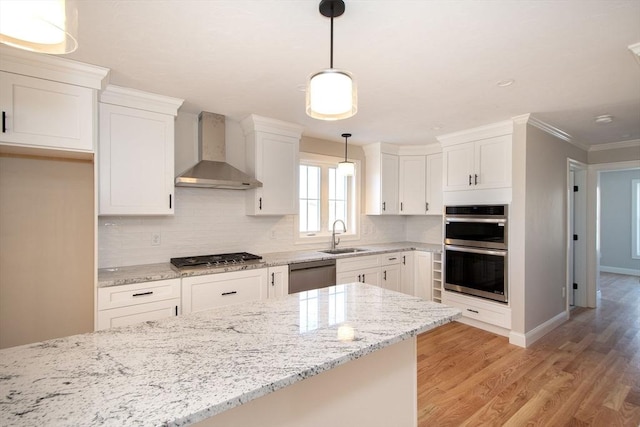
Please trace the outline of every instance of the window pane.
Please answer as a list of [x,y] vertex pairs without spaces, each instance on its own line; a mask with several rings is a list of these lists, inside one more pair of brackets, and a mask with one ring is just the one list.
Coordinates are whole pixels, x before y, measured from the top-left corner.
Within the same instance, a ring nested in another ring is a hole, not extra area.
[[299,192],[300,190],[300,196],[299,194],[300,199],[304,199],[306,198],[308,193],[307,188],[308,183],[307,185],[308,180],[307,179],[308,167],[305,165],[300,165],[300,186]]
[[319,201],[315,200],[309,200],[308,211],[308,226],[307,231],[320,231],[320,205]]
[[343,176],[344,177],[338,177],[338,179],[336,182],[336,197],[334,198],[341,200],[345,200],[346,198],[346,190],[347,178]]
[[329,168],[329,195],[328,193],[329,200],[335,199],[336,195],[335,184],[336,186],[336,168]]
[[320,171],[321,173],[320,167],[312,166],[308,166],[308,198],[313,199],[320,200]]

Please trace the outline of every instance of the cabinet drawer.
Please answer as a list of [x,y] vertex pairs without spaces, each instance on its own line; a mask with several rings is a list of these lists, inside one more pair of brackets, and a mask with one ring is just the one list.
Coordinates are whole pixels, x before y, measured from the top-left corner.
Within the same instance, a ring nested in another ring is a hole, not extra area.
[[336,266],[338,273],[349,271],[359,270],[376,267],[380,267],[380,256],[376,255],[371,255],[367,256],[359,256],[342,259],[337,260]]
[[511,310],[509,307],[499,306],[493,303],[483,301],[476,298],[459,295],[448,292],[444,292],[443,299],[443,303],[454,306],[461,309],[463,316],[507,329],[511,329]]
[[399,264],[402,262],[402,256],[404,256],[400,253],[389,253],[391,254],[386,254],[380,255],[381,265],[386,266],[392,265]]
[[107,287],[98,289],[98,310],[102,310],[141,304],[177,298],[180,299],[180,279],[171,279],[118,286]]
[[183,279],[182,292],[183,313],[197,312],[228,305],[267,298],[268,286],[268,279],[267,269],[259,269],[186,278]]
[[113,327],[124,326],[147,321],[159,320],[165,318],[179,315],[180,299],[176,298],[163,301],[152,302],[98,311],[97,316],[97,329],[99,330]]

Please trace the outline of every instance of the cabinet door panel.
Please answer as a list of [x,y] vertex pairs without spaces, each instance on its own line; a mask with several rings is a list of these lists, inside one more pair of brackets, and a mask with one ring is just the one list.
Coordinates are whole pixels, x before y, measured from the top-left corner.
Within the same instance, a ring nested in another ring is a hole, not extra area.
[[476,188],[495,188],[511,186],[511,135],[506,135],[476,142],[475,155],[475,169],[478,176]]
[[443,215],[443,158],[442,154],[437,154],[435,155],[428,155],[426,159],[427,167],[426,165],[427,183],[426,191],[427,215]]
[[399,159],[397,155],[382,153],[381,158],[381,204],[382,202],[381,211],[382,214],[398,214],[398,198],[399,166]]
[[267,269],[259,269],[227,273],[214,274],[196,277],[184,278],[182,282],[182,301],[184,313],[197,312],[233,304],[267,298]]
[[400,292],[402,292],[411,295],[415,295],[414,276],[415,278],[414,265],[414,251],[402,252],[401,273],[401,281]]
[[93,128],[95,111],[95,90],[61,83],[8,73],[0,72],[0,102],[2,110],[6,116],[6,130],[0,137],[2,141],[19,145],[78,151],[92,152],[94,148]]
[[97,318],[97,329],[100,330],[113,327],[124,326],[147,321],[159,320],[168,317],[175,316],[179,313],[180,299],[175,299],[155,302],[98,311]]
[[443,186],[445,190],[460,190],[471,189],[472,187],[469,183],[470,177],[473,173],[474,163],[474,143],[466,143],[444,148],[446,149],[443,152]]
[[100,104],[100,141],[99,145],[100,161],[100,214],[133,214],[138,215],[173,214],[174,146],[174,121],[172,116],[108,104]]
[[268,269],[268,298],[275,298],[284,296],[289,293],[289,282],[288,278],[289,274],[288,265],[284,266],[270,267]]
[[256,177],[263,183],[263,187],[257,190],[257,194],[262,198],[261,205],[262,209],[258,209],[258,214],[269,215],[297,214],[298,197],[298,175],[299,171],[298,160],[298,140],[291,137],[267,134],[258,134],[258,142],[257,159],[259,166],[256,171]]
[[401,264],[395,264],[393,265],[383,266],[381,269],[381,286],[389,290],[400,292],[401,290]]
[[425,204],[426,190],[426,157],[419,155],[415,156],[400,156],[400,173],[399,171],[400,181],[399,190],[400,214],[407,215],[420,215],[425,214],[426,208]]

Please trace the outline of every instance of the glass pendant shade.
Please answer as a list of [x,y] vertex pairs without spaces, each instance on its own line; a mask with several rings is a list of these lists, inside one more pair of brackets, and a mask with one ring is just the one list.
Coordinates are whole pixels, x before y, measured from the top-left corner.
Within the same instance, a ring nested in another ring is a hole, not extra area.
[[343,161],[338,163],[337,170],[338,174],[342,176],[354,176],[355,174],[355,164],[352,162],[347,161]]
[[310,117],[323,120],[338,120],[351,117],[357,113],[357,88],[351,73],[341,70],[330,68],[311,75],[308,80],[306,94],[306,112]]
[[64,54],[74,52],[77,48],[77,9],[71,6],[64,0],[0,0],[0,42],[10,46],[36,52],[52,54]]

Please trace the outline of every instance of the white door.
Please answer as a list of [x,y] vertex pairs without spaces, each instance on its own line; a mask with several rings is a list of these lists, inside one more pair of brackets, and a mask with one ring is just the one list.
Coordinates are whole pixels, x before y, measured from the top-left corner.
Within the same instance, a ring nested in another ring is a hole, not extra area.
[[381,214],[398,214],[399,166],[399,159],[397,155],[382,153],[381,158]]
[[475,169],[473,178],[474,188],[494,188],[507,187],[511,186],[511,166],[512,162],[511,153],[511,144],[512,138],[510,134],[487,139],[476,142],[475,151]]
[[426,155],[426,206],[428,215],[443,215],[443,158],[442,154]]
[[474,143],[467,143],[446,147],[443,151],[443,190],[464,190],[471,189],[473,184],[474,152]]
[[174,210],[173,192],[174,188],[174,116],[101,103],[100,108],[99,175],[99,191],[100,197],[99,214],[109,214],[138,215],[173,214]]
[[426,195],[426,160],[425,156],[415,155],[417,156],[400,156],[399,161],[399,192],[400,214],[405,215],[425,215],[426,205],[425,199]]
[[258,208],[255,212],[259,215],[281,215],[298,213],[298,175],[299,171],[298,158],[298,140],[292,137],[262,133],[258,133],[257,149],[258,163],[256,173],[256,178],[263,183],[263,187],[256,190]]

